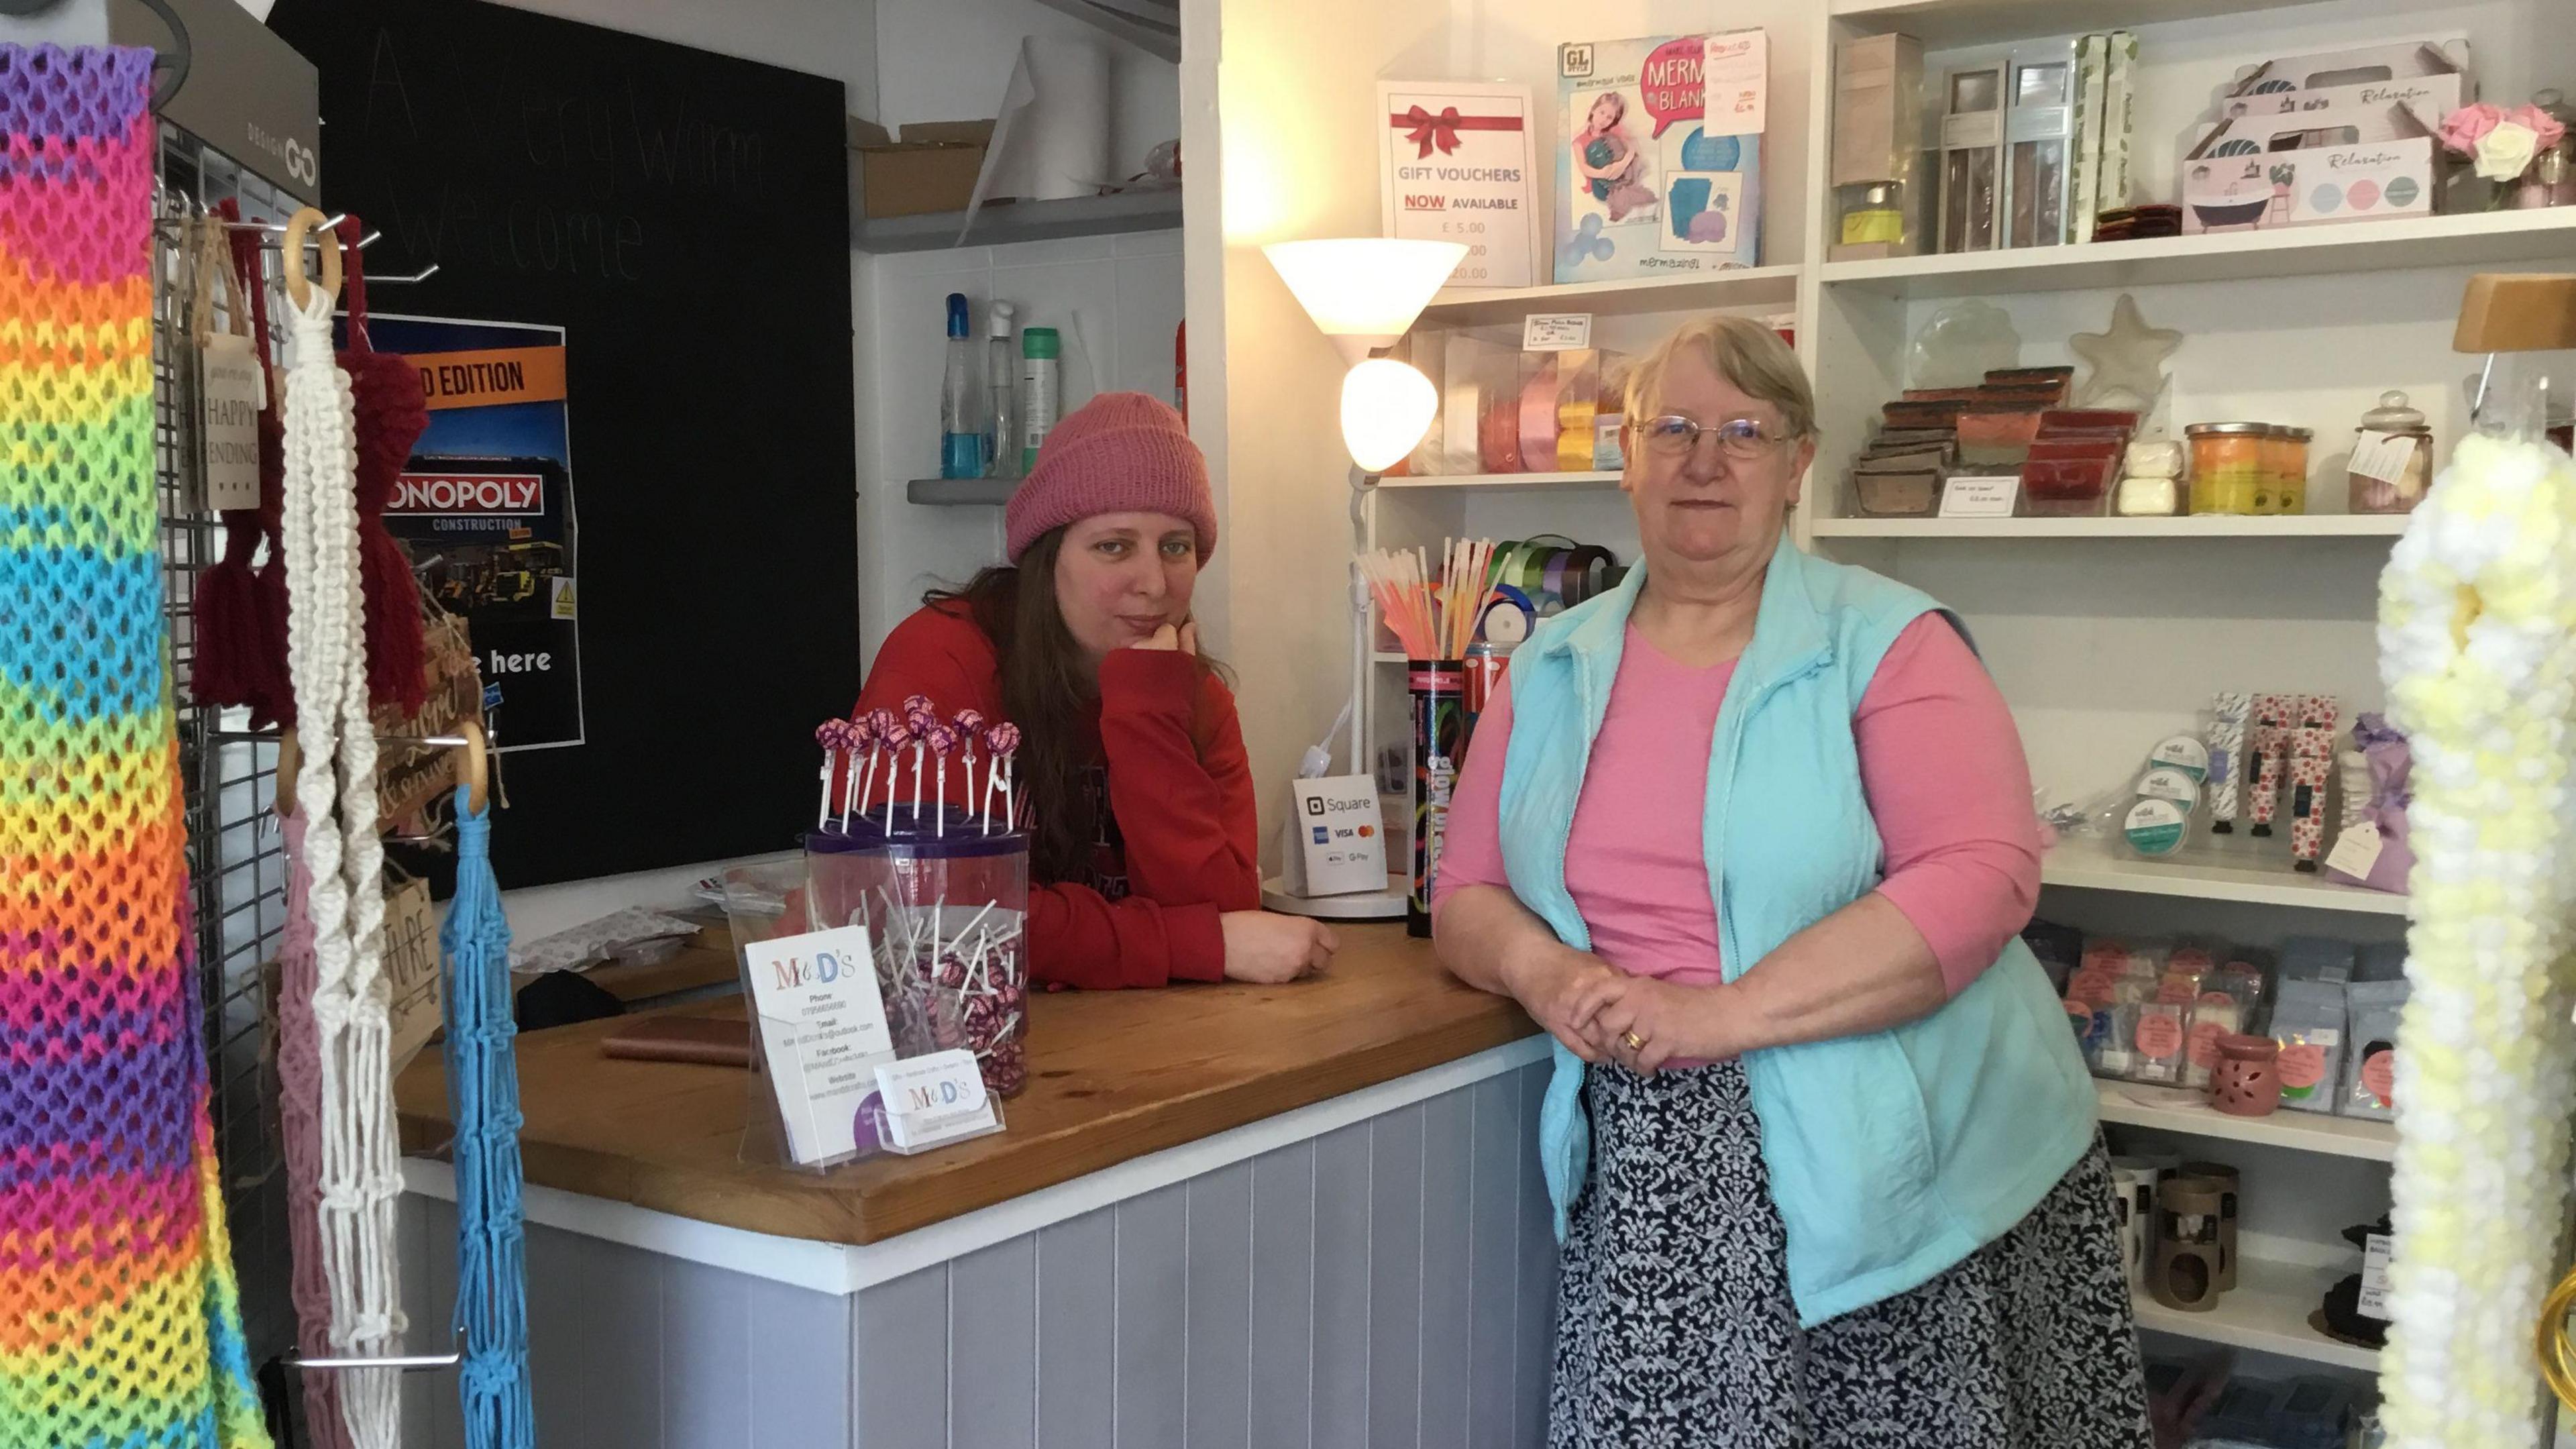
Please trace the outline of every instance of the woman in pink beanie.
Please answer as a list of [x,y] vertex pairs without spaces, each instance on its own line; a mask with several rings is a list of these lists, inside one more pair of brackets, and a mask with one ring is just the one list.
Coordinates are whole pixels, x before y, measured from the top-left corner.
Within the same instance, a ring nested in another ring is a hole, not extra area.
[[1214,664],[1200,656],[1189,606],[1198,572],[1216,545],[1217,528],[1205,461],[1173,408],[1143,393],[1109,393],[1062,419],[1006,509],[1008,565],[984,569],[960,591],[936,591],[884,641],[853,715],[926,694],[944,715],[969,708],[1022,727],[1021,782],[1031,837],[1031,974],[1042,984],[1081,987],[1157,986],[1179,980],[1284,982],[1326,964],[1336,942],[1319,922],[1261,911],[1255,798],[1234,699]]

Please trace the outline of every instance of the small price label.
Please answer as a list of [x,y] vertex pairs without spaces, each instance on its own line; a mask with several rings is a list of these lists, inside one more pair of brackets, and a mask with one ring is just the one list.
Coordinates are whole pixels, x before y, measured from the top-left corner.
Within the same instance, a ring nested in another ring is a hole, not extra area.
[[1591,345],[1593,315],[1585,313],[1564,314],[1528,314],[1525,318],[1522,351],[1559,351],[1588,349]]
[[2383,849],[2383,842],[2379,826],[2375,823],[2364,821],[2343,829],[2326,862],[2327,869],[2359,879],[2366,879]]
[[2020,481],[2017,475],[1996,476],[1952,476],[1944,486],[1939,516],[1945,518],[2008,518],[2014,515]]
[[2391,1255],[2391,1239],[2386,1235],[2370,1234],[2366,1240],[2365,1259],[2357,1308],[2360,1315],[2382,1322],[2387,1322],[2388,1271]]

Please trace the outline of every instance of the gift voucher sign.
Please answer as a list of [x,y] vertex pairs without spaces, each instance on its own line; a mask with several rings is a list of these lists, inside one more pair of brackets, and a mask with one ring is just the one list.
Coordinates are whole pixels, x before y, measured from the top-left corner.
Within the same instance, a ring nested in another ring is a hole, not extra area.
[[1515,288],[1533,285],[1538,232],[1531,89],[1483,82],[1379,82],[1378,91],[1381,142],[1382,228],[1389,237],[1464,243],[1469,249],[1449,282],[1460,288]]
[[744,948],[765,1065],[786,1131],[790,1156],[800,1165],[824,1165],[856,1152],[856,1115],[861,1102],[877,1088],[876,1067],[894,1062],[896,1053],[878,989],[868,933],[864,927],[851,926],[751,943]]

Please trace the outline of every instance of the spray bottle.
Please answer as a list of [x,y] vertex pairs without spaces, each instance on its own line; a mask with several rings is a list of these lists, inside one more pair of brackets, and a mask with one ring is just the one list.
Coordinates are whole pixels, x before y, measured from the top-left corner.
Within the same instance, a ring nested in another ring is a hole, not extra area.
[[985,437],[986,477],[1009,479],[1022,477],[1018,393],[1022,362],[1013,324],[1015,309],[1011,303],[996,301],[990,305],[986,380],[990,410],[990,424]]

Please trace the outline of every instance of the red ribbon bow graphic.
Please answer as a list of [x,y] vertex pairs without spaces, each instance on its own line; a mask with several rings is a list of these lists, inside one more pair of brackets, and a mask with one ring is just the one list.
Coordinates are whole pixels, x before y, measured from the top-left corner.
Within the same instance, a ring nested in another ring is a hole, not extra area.
[[1444,155],[1453,154],[1458,146],[1459,113],[1455,106],[1447,107],[1436,117],[1417,104],[1411,107],[1401,121],[1413,128],[1405,137],[1418,145],[1418,158],[1428,158],[1435,146]]
[[1407,112],[1389,115],[1390,126],[1407,129],[1405,139],[1416,144],[1418,159],[1427,159],[1436,147],[1443,155],[1454,154],[1458,148],[1460,131],[1519,132],[1524,127],[1520,116],[1461,116],[1456,106],[1446,107],[1436,115],[1415,103]]

